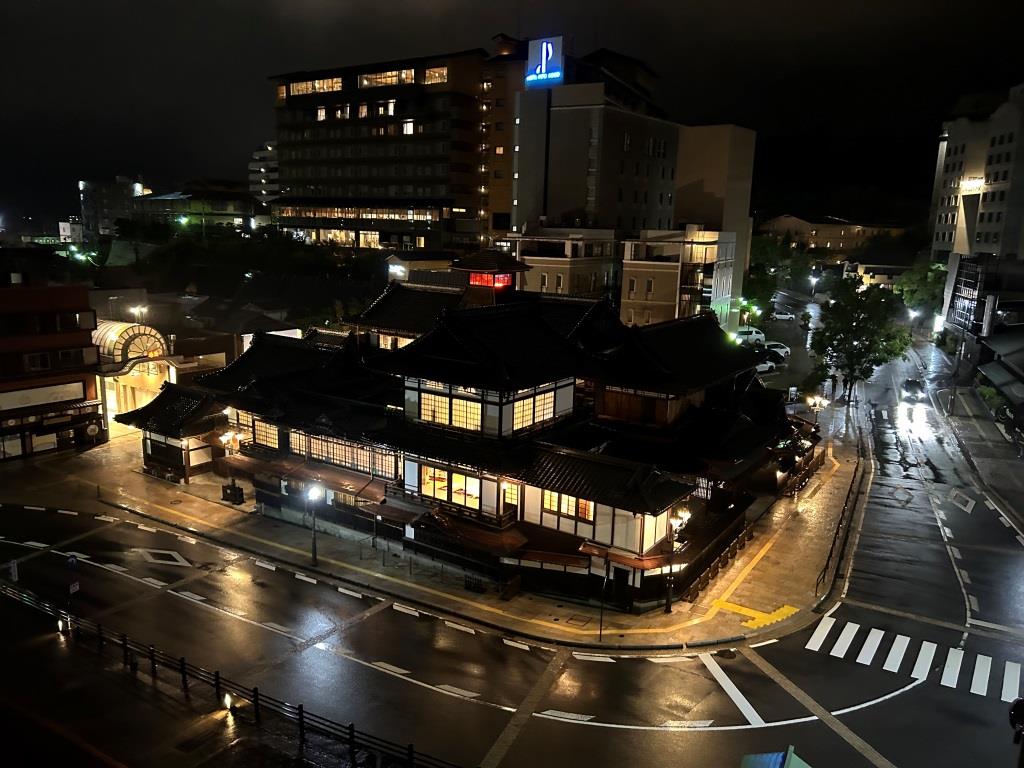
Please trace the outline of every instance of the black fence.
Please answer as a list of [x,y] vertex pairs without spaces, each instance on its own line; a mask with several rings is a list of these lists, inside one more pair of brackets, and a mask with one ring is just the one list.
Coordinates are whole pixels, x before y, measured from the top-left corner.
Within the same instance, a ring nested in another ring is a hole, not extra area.
[[265,694],[256,687],[249,688],[221,676],[220,671],[211,671],[188,662],[185,657],[179,657],[112,631],[101,624],[75,616],[25,591],[5,583],[0,583],[0,595],[11,598],[57,619],[60,631],[83,643],[93,643],[97,651],[120,652],[124,666],[134,674],[142,664],[154,679],[161,673],[177,678],[185,692],[194,684],[208,686],[217,701],[226,706],[235,706],[234,702],[249,702],[257,724],[265,713],[272,713],[296,724],[300,742],[304,743],[308,734],[318,734],[332,740],[347,750],[350,763],[377,768],[395,768],[413,766],[428,768],[458,768],[454,764],[416,751],[412,744],[404,746],[360,731],[351,723],[339,723],[306,710],[302,704],[293,704]]
[[854,509],[862,488],[865,474],[865,447],[862,432],[858,426],[858,452],[856,464],[824,565],[816,581],[815,596],[822,592],[826,594],[831,590],[848,538]]

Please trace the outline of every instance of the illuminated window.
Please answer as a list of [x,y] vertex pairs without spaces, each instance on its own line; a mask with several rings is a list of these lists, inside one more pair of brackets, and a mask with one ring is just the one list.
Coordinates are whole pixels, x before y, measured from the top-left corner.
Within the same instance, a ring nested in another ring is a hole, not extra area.
[[448,474],[446,470],[441,469],[429,466],[420,466],[420,491],[421,495],[444,500],[448,500]]
[[275,449],[279,448],[279,439],[277,427],[258,420],[254,420],[253,425],[254,442],[259,445]]
[[[423,82],[428,85],[446,83],[448,79],[448,72],[447,67],[432,67],[426,69],[424,73],[424,78]],[[489,88],[485,86],[485,90],[489,90]]]
[[366,103],[360,103],[358,110],[358,118],[364,118],[368,116],[368,107]]
[[318,107],[317,110],[316,121],[322,121],[326,120],[326,107]]
[[589,521],[594,521],[594,506],[592,501],[580,499],[570,495],[544,490],[542,497],[542,507],[544,511],[570,517],[575,517]]
[[368,88],[392,85],[412,83],[415,78],[413,69],[404,69],[363,75],[359,76],[358,88]]
[[553,418],[554,414],[554,392],[539,394],[535,399],[535,405],[534,422],[544,421]]
[[416,236],[416,248],[425,248],[425,236]]
[[479,509],[480,505],[480,482],[479,478],[465,475],[453,472],[451,476],[451,489],[450,500],[454,503],[459,504],[474,509]]
[[533,412],[533,398],[528,398],[521,400],[515,401],[513,409],[513,430],[519,430],[530,426],[534,423]]
[[469,285],[485,286],[490,287],[494,285],[494,275],[483,273],[470,273]]
[[558,494],[555,492],[544,490],[542,497],[542,507],[544,511],[554,512],[558,512]]
[[276,90],[277,96],[277,102],[282,103],[286,101],[287,91],[287,87],[284,85],[279,85]]
[[349,119],[349,104],[340,105],[335,108],[334,115],[336,119]]
[[395,100],[391,99],[392,100],[382,101],[377,103],[376,115],[380,116],[394,116]]
[[579,499],[577,502],[577,509],[576,516],[584,520],[593,521],[594,517],[594,505],[592,501]]
[[320,79],[291,83],[289,86],[289,93],[294,96],[299,95],[305,95],[315,93],[342,91],[342,80],[339,76],[334,78]]
[[519,501],[519,486],[515,484],[509,484],[503,483],[503,502],[506,506],[513,507],[518,507]]
[[402,126],[402,133],[405,135],[412,135],[414,132],[414,121],[410,119],[403,121]]
[[449,398],[427,393],[420,393],[420,418],[425,421],[446,425],[450,424],[449,403]]
[[464,429],[478,431],[481,429],[481,403],[457,398],[452,398],[451,423],[452,426]]
[[494,150],[496,155],[503,155],[504,153],[504,147],[502,146],[495,146]]

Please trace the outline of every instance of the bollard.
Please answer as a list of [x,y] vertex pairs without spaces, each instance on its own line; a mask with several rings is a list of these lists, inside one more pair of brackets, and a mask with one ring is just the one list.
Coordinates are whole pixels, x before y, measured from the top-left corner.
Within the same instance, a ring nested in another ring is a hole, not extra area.
[[181,678],[183,691],[184,689],[187,693],[188,687],[188,682],[186,666],[186,661],[185,657],[180,657],[179,662],[179,667]]
[[123,663],[126,667],[129,662],[129,655],[127,635],[123,634],[121,636],[121,643],[123,658]]
[[305,744],[305,733],[304,710],[303,705],[299,704],[297,708],[299,731],[299,736],[300,744]]
[[154,646],[150,645],[148,651],[149,658],[150,662],[151,672],[151,676],[156,677],[157,671],[157,667],[155,655],[155,650]]
[[215,696],[219,701],[220,697],[220,672],[215,670],[214,675],[214,684]]
[[356,763],[355,736],[355,730],[354,723],[349,723],[347,728],[348,736],[348,746],[350,763],[354,766]]
[[258,686],[252,689],[252,700],[255,721],[259,722],[260,718],[260,699]]

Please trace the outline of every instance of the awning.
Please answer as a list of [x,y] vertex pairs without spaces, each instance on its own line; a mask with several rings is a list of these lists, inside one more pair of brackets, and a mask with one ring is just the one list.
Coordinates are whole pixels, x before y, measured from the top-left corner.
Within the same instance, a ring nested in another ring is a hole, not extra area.
[[978,367],[979,372],[987,378],[992,385],[1016,407],[1024,402],[1024,384],[1009,370],[1000,361],[994,361]]
[[385,497],[385,480],[378,478],[371,478],[365,474],[320,464],[312,464],[295,457],[284,456],[272,459],[265,459],[239,454],[234,454],[224,457],[223,461],[228,467],[249,475],[256,473],[280,476],[285,479],[292,478],[308,481],[315,481],[333,490],[350,494],[358,498],[379,504]]

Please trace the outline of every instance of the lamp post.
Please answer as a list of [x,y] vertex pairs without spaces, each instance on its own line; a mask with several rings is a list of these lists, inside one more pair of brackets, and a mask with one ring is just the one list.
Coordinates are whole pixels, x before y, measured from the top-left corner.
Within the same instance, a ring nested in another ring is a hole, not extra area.
[[304,496],[306,503],[306,510],[308,515],[310,508],[310,502],[313,502],[312,511],[312,528],[311,555],[312,565],[316,567],[318,563],[317,554],[317,539],[316,516],[316,504],[323,496],[323,488],[319,483],[315,483],[307,488]]
[[372,548],[376,548],[377,544],[378,522],[382,520],[382,516],[379,514],[375,514],[373,522]]
[[807,402],[815,415],[814,424],[818,425],[818,415],[820,411],[827,407],[830,401],[820,395],[815,395],[807,398]]
[[809,278],[811,285],[811,295],[813,299],[815,293],[816,285],[819,279],[819,277],[815,275],[811,275]]

